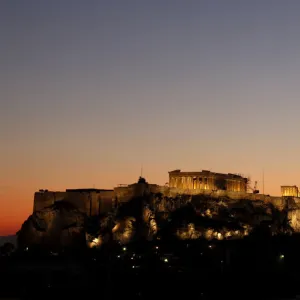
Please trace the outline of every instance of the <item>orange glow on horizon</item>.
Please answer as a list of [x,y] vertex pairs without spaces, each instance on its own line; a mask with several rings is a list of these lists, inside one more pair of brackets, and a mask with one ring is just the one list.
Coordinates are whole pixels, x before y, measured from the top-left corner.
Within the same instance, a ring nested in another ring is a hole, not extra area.
[[[24,222],[32,214],[34,193],[40,188],[46,188],[50,190],[63,191],[67,188],[88,188],[94,186],[88,182],[92,182],[91,178],[78,178],[71,183],[71,176],[66,176],[67,180],[64,181],[59,178],[59,182],[56,177],[51,184],[49,179],[49,185],[45,186],[41,184],[31,182],[27,182],[27,186],[22,185],[13,187],[2,188],[0,195],[1,208],[0,219],[0,236],[15,234],[21,227]],[[128,172],[127,176],[124,176],[126,172],[119,174],[115,174],[111,172],[104,176],[99,181],[104,184],[95,184],[95,188],[112,188],[116,186],[120,183],[133,183],[137,181],[138,177],[136,172]],[[169,180],[167,171],[159,173],[155,166],[152,171],[147,173],[145,177],[149,183],[154,183],[162,185]],[[270,178],[265,186],[265,194],[268,194],[276,196],[280,196],[280,180],[274,180],[271,186],[271,181]],[[92,174],[93,177],[96,177],[96,174]]]

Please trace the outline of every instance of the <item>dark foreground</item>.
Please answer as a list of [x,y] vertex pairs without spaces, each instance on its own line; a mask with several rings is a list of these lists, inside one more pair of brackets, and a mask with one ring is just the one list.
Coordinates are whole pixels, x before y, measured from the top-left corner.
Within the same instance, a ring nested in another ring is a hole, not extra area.
[[48,255],[27,251],[8,257],[2,257],[0,261],[0,298],[39,299],[51,299],[65,297],[69,299],[87,299],[91,297],[101,299],[190,299],[295,299],[300,293],[300,236],[283,236],[274,238],[252,238],[236,241],[219,241],[175,242],[161,243],[160,241],[134,244],[124,247],[120,245],[109,248],[104,248],[100,251],[86,251],[79,253],[58,254],[54,253]]

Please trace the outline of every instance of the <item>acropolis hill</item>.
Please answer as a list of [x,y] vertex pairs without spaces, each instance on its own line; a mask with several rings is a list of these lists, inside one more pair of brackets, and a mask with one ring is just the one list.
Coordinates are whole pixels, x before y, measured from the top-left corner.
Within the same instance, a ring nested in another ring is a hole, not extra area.
[[38,211],[50,206],[59,201],[63,200],[72,204],[80,211],[90,216],[106,213],[116,208],[118,204],[129,201],[133,196],[140,196],[145,193],[161,193],[165,196],[170,197],[174,197],[177,195],[188,195],[192,196],[199,195],[206,195],[215,198],[226,198],[235,200],[242,199],[256,200],[271,202],[276,206],[283,207],[285,199],[281,197],[273,197],[260,194],[248,193],[247,190],[248,179],[236,174],[230,174],[216,173],[205,170],[198,172],[182,172],[179,170],[169,171],[169,181],[168,185],[162,186],[154,184],[149,184],[145,185],[141,184],[121,185],[111,190],[99,189],[68,189],[64,192],[60,191],[55,191],[41,190],[35,193],[34,200],[34,211]]
[[271,234],[294,232],[300,232],[300,199],[296,197],[275,197],[259,194],[256,190],[251,193],[247,192],[248,179],[238,174],[228,174],[216,173],[204,170],[200,172],[183,172],[179,170],[169,171],[169,183],[163,186],[148,183],[144,178],[140,177],[137,183],[118,186],[111,190],[99,189],[68,189],[64,192],[43,190],[35,193],[33,213],[23,225],[18,235],[19,244],[23,247],[28,247],[34,245],[49,245],[46,247],[66,247],[77,243],[81,245],[86,244],[90,247],[97,247],[106,242],[113,240],[123,244],[141,237],[148,239],[152,239],[166,232],[180,239],[196,239],[202,237],[208,239],[218,239],[241,238],[247,235],[257,228],[266,227]]

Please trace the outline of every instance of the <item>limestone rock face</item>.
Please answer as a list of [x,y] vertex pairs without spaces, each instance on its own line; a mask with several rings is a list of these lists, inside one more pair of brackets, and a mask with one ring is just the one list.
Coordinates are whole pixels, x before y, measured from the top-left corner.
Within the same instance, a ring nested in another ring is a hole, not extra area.
[[136,232],[136,219],[133,217],[127,217],[122,220],[117,221],[117,223],[115,227],[113,229],[113,238],[115,241],[119,241],[122,244],[126,244],[133,240],[134,237]]
[[300,232],[300,209],[293,209],[288,212],[288,216],[290,223],[291,226],[295,232]]
[[300,232],[300,199],[283,199],[274,202],[246,199],[232,199],[224,197],[217,198],[206,195],[190,195],[180,194],[171,196],[158,191],[152,192],[144,182],[132,187],[137,189],[133,194],[137,196],[121,203],[114,212],[90,217],[78,210],[68,202],[61,201],[39,211],[34,212],[25,222],[18,234],[18,246],[24,249],[38,245],[50,250],[59,250],[65,248],[78,246],[93,248],[98,248],[107,243],[114,242],[124,244],[140,240],[150,240],[160,237],[175,236],[180,239],[190,240],[202,238],[223,240],[224,239],[241,238],[254,233],[267,231],[268,234],[289,233],[293,231]]
[[50,250],[61,250],[61,248],[79,246],[85,243],[85,235],[84,231],[85,219],[85,215],[77,210],[71,205],[62,201],[51,206],[39,211],[37,211],[30,216],[24,223],[21,229],[18,233],[18,246],[23,249],[36,246],[44,247]]

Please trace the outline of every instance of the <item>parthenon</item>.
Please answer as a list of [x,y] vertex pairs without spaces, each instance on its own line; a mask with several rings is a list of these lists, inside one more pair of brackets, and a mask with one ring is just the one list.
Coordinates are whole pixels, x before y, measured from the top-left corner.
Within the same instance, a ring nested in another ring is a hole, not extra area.
[[183,172],[182,173],[180,169],[169,172],[169,187],[181,189],[188,189],[211,190],[224,190],[232,192],[247,192],[247,183],[248,179],[243,177],[240,175],[228,173],[228,174],[219,173],[215,173],[207,170],[203,170],[200,172]]
[[281,186],[281,193],[283,197],[288,197],[286,196],[295,197],[299,197],[299,190],[297,186],[295,185],[293,186]]

